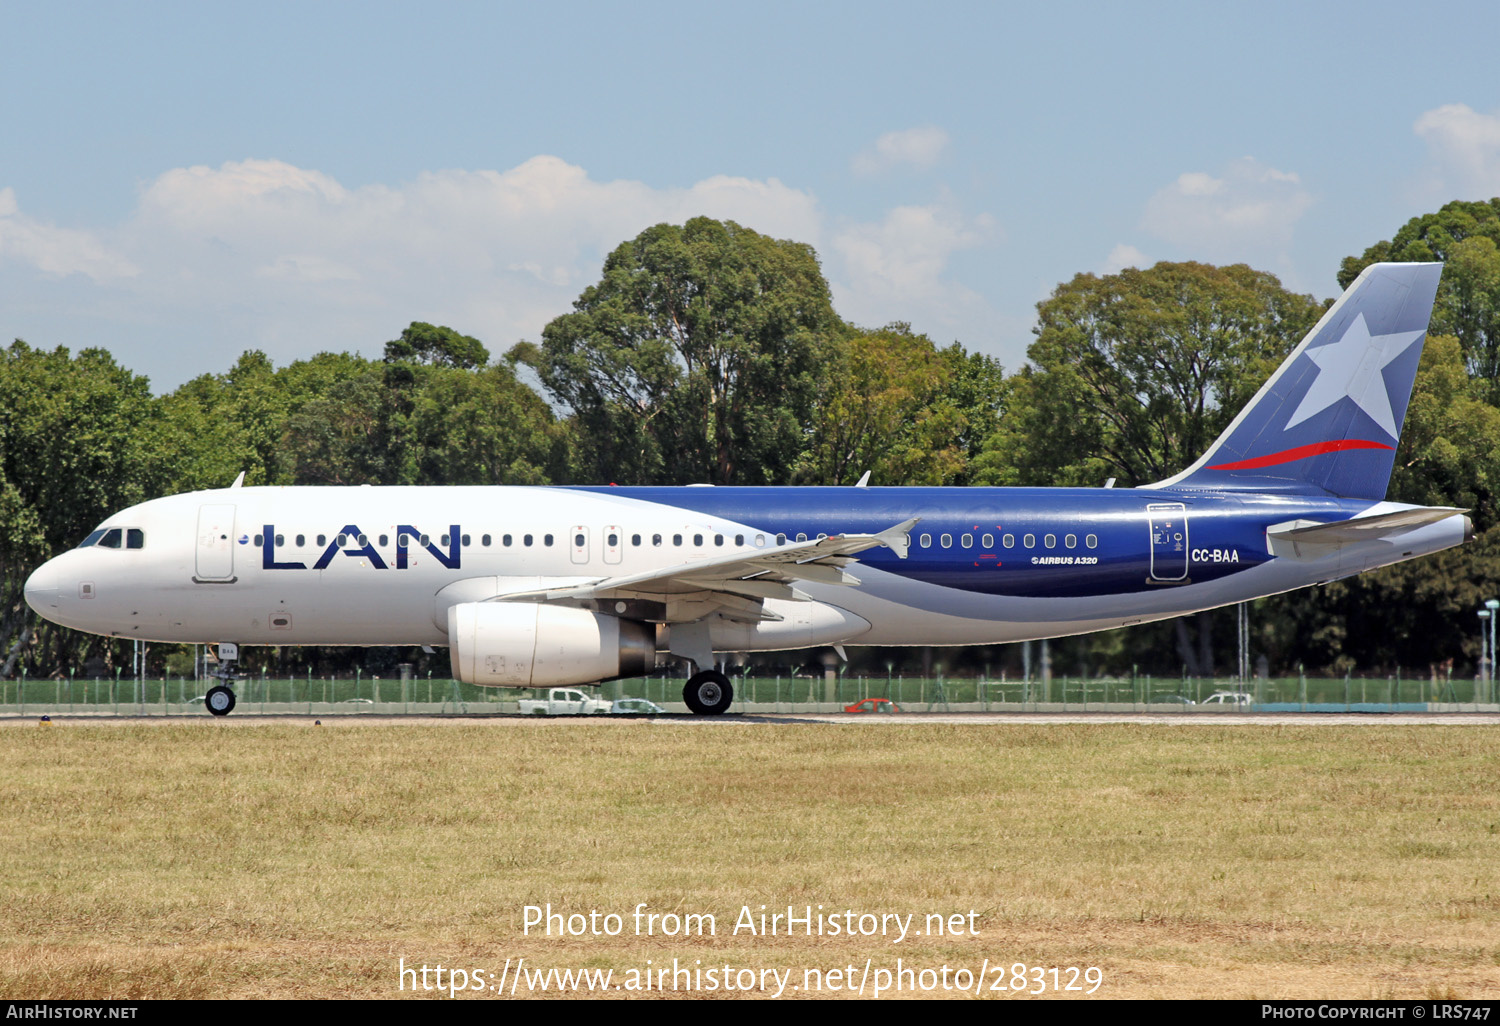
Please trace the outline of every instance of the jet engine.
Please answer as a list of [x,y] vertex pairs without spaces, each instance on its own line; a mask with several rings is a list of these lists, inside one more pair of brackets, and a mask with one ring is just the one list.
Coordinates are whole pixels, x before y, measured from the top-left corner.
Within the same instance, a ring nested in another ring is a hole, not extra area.
[[453,605],[448,611],[451,670],[457,680],[478,685],[508,687],[553,686],[585,684],[623,676],[645,675],[654,668],[656,651],[654,627],[573,607],[521,602],[470,602]]

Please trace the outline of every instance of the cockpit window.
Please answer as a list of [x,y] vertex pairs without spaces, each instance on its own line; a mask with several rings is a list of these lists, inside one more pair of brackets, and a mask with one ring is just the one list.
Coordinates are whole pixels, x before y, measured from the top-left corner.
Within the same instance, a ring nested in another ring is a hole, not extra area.
[[78,548],[90,547],[98,543],[105,533],[105,529],[97,529],[91,533],[79,544]]
[[97,544],[102,547],[117,549],[121,547],[122,541],[122,533],[121,529],[115,528],[106,531]]
[[133,529],[127,529],[126,536],[128,549],[140,549],[144,547],[144,532],[140,529]]

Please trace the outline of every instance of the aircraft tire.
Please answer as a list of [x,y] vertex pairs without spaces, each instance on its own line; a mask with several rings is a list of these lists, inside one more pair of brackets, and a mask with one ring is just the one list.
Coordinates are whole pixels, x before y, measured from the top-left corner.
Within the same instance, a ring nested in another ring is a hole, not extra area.
[[210,713],[217,716],[226,716],[232,711],[236,703],[234,692],[230,688],[220,685],[212,688],[206,693],[204,704]]
[[728,677],[716,670],[706,670],[693,675],[686,683],[683,694],[685,702],[693,713],[699,715],[720,715],[728,711],[733,701],[733,689]]

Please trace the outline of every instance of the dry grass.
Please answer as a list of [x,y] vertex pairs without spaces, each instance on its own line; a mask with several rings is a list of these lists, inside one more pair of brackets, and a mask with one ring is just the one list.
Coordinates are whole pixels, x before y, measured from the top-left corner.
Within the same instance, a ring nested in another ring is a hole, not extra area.
[[[980,966],[982,962],[1103,968],[1102,997],[1492,997],[1500,992],[1500,889],[1495,856],[1500,817],[1493,729],[1468,727],[1247,728],[1074,725],[773,727],[632,722],[503,729],[488,726],[249,727],[194,721],[160,728],[50,724],[0,734],[0,998],[397,996],[396,961],[494,969],[521,955],[535,966],[643,967],[646,959],[785,970],[844,965]],[[729,936],[740,906],[887,912],[980,912],[978,937],[876,939]],[[566,939],[521,936],[522,906],[550,902],[555,910],[712,912],[718,916],[718,937],[674,939],[622,937]]]

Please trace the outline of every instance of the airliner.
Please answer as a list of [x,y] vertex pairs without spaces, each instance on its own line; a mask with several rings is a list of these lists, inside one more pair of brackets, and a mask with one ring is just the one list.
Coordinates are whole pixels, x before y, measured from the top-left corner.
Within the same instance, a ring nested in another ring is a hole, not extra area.
[[1384,501],[1442,264],[1384,264],[1366,268],[1198,461],[1170,479],[1137,488],[942,488],[846,487],[246,487],[242,485],[149,500],[110,517],[78,545],[38,567],[25,584],[25,599],[38,614],[63,626],[119,638],[218,645],[219,679],[204,703],[217,716],[232,710],[239,645],[447,646],[455,679],[492,688],[582,685],[651,672],[660,659],[685,663],[684,701],[697,714],[723,714],[734,696],[718,654],[849,645],[915,646],[993,644],[1087,633],[1163,619],[1326,582],[1462,544],[1474,534],[1465,510]]

